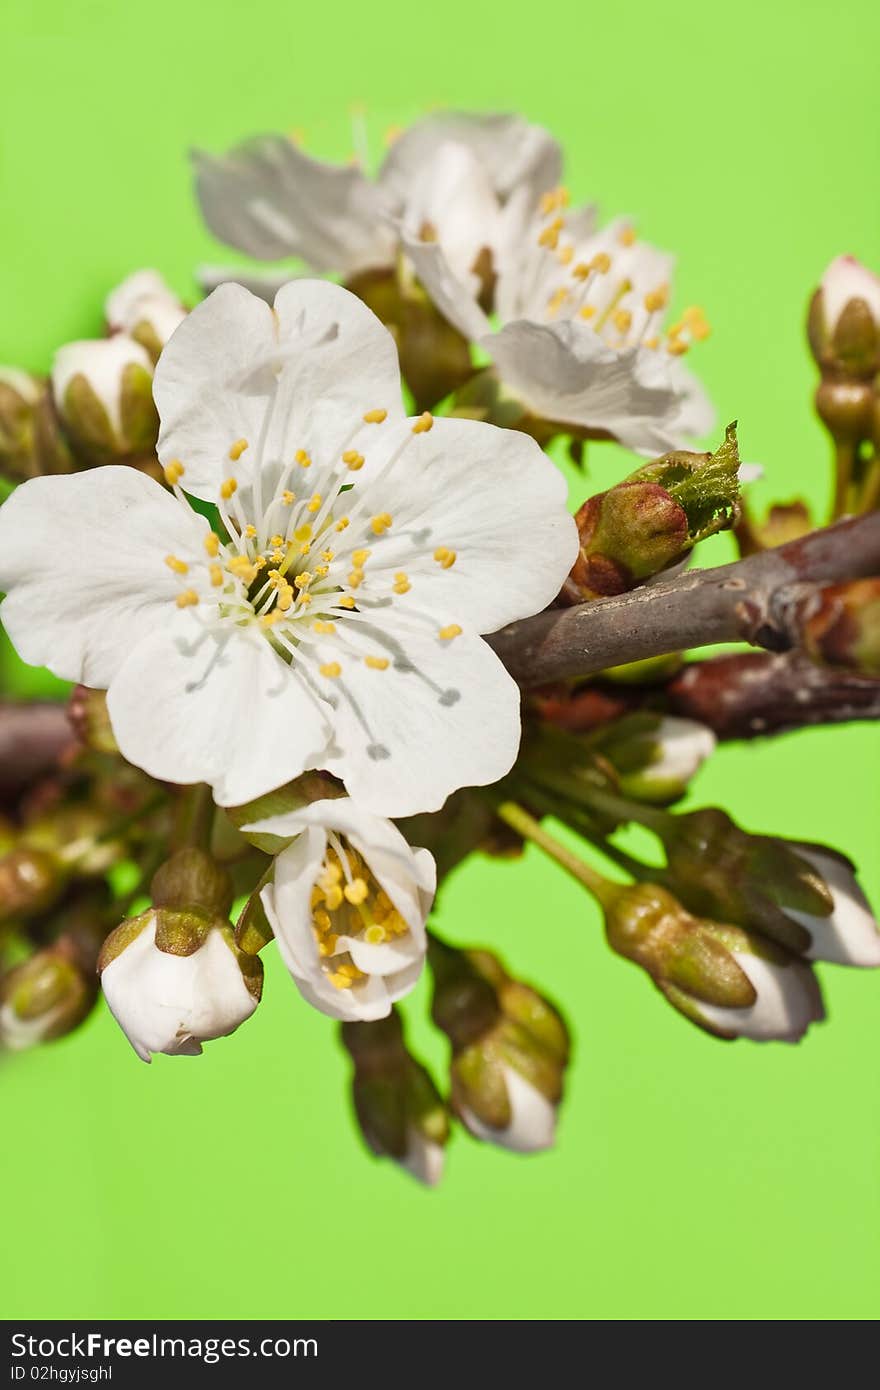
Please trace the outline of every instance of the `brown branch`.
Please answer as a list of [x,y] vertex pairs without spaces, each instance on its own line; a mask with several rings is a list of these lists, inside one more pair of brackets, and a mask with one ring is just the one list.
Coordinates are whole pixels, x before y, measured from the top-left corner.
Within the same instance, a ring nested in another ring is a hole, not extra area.
[[785,653],[748,652],[690,663],[665,686],[670,711],[707,724],[720,739],[743,739],[819,724],[880,719],[880,681],[816,665],[797,651]]
[[0,705],[0,796],[11,796],[54,768],[62,754],[75,744],[75,737],[70,725],[65,704],[45,702],[22,704],[3,701]]
[[566,678],[587,676],[616,665],[687,649],[733,641],[743,641],[775,651],[785,651],[798,643],[800,623],[810,586],[880,574],[880,512],[872,512],[814,532],[782,546],[721,567],[693,571],[613,597],[546,612],[506,627],[490,639],[506,667],[524,687]]

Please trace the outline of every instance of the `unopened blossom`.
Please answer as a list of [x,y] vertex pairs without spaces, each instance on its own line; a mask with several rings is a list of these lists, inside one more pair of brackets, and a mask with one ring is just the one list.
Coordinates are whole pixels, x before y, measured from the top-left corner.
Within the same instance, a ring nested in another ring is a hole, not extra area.
[[834,259],[827,267],[820,282],[821,310],[824,326],[829,335],[833,335],[846,308],[852,301],[861,300],[866,306],[875,324],[880,329],[880,277],[853,256],[845,255]]
[[807,958],[854,966],[880,967],[880,928],[849,860],[827,847],[797,842],[786,842],[799,858],[805,860],[818,874],[832,901],[832,911],[826,915],[811,913],[785,906],[786,915],[804,927],[810,933],[810,943],[803,953]]
[[[394,339],[359,299],[331,283],[296,280],[280,291],[273,309],[237,285],[222,286],[183,321],[160,358],[153,389],[162,422],[158,448],[170,490],[132,469],[111,466],[68,477],[33,479],[17,489],[0,511],[0,588],[6,591],[2,619],[22,658],[107,693],[112,728],[123,756],[162,781],[209,783],[223,806],[248,801],[316,766],[333,771],[371,810],[395,816],[436,809],[456,787],[494,782],[512,766],[519,742],[519,690],[481,635],[541,609],[555,596],[575,556],[577,537],[561,476],[530,438],[473,421],[404,416]],[[217,529],[190,506],[183,489],[217,507]]]
[[237,951],[229,926],[199,924],[202,929],[182,945],[177,932],[174,950],[162,948],[168,944],[157,939],[157,930],[161,933],[161,914],[149,912],[123,925],[107,939],[99,965],[102,989],[111,1011],[140,1059],[149,1063],[155,1053],[193,1056],[201,1054],[203,1042],[230,1034],[254,1012],[260,999],[263,974],[259,962]]
[[261,897],[285,963],[302,995],[320,1011],[338,1019],[366,1021],[387,1017],[394,1002],[412,990],[423,968],[427,946],[425,923],[436,888],[436,866],[428,850],[411,848],[392,822],[371,814],[349,798],[324,799],[246,827],[249,831],[295,838],[276,858],[272,883],[262,890]]
[[68,435],[80,451],[96,459],[119,457],[148,447],[155,441],[155,410],[151,394],[153,362],[145,347],[126,334],[120,333],[110,338],[78,341],[67,344],[56,352],[52,367],[51,382],[55,404]]
[[[629,753],[628,761],[619,765],[621,788],[626,794],[649,800],[668,800],[682,794],[703,763],[712,755],[716,745],[715,735],[708,727],[694,720],[664,715],[657,722],[655,727],[633,737],[630,747],[623,741],[620,753]],[[645,761],[636,767],[636,758],[643,754]],[[613,748],[607,752],[613,763],[615,752]]]
[[496,275],[492,304],[487,306],[459,274],[442,247],[401,233],[405,250],[433,300],[450,321],[491,355],[504,387],[536,417],[592,435],[609,435],[636,451],[650,455],[678,448],[710,429],[715,416],[704,390],[681,360],[692,344],[706,337],[710,329],[702,311],[692,306],[668,324],[674,258],[639,240],[629,219],[619,218],[598,231],[592,206],[569,211],[567,190],[559,188],[544,195],[537,216],[519,224],[494,263]]
[[500,1076],[506,1093],[510,1114],[509,1122],[501,1128],[484,1123],[461,1099],[457,1105],[458,1116],[472,1135],[481,1140],[520,1153],[536,1152],[553,1147],[559,1107],[513,1067],[508,1065],[501,1068]]
[[250,139],[219,158],[195,151],[196,190],[207,225],[221,241],[261,260],[299,257],[314,270],[351,277],[364,271],[394,267],[402,235],[440,246],[457,276],[476,296],[484,289],[501,248],[526,217],[535,211],[541,194],[558,182],[562,165],[559,147],[545,131],[509,114],[439,113],[427,117],[396,136],[374,179],[358,165],[337,166],[312,159],[289,137],[271,134]]
[[163,347],[186,314],[186,310],[159,272],[151,269],[142,269],[129,276],[108,295],[105,304],[105,317],[111,333],[125,333],[145,347],[152,358],[157,358]]

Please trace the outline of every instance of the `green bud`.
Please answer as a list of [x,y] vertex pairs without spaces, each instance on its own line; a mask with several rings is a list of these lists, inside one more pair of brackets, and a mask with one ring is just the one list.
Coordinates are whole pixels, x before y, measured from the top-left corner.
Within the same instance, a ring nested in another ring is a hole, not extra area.
[[73,466],[69,451],[61,433],[47,381],[14,368],[0,368],[0,474],[15,482],[41,475],[69,472]]
[[620,788],[626,796],[655,804],[667,804],[682,796],[698,770],[714,751],[716,739],[709,728],[693,720],[649,713],[636,713],[617,720],[598,730],[590,737],[591,746],[609,762],[618,774]]
[[73,447],[83,463],[90,466],[129,456],[154,455],[158,429],[158,417],[152,397],[152,363],[145,349],[124,334],[107,339],[68,344],[57,353],[52,372],[52,387],[57,408]]
[[29,920],[39,916],[53,906],[60,896],[65,882],[65,874],[56,857],[44,850],[20,844],[4,855],[0,861],[0,921],[15,919]]
[[840,256],[828,266],[818,289],[811,300],[808,317],[808,338],[812,352],[823,374],[840,378],[869,380],[880,368],[880,279],[852,257]]
[[151,882],[151,897],[155,907],[182,910],[197,909],[210,916],[226,918],[232,903],[233,889],[229,874],[215,862],[206,851],[191,846],[178,851],[157,870]]
[[0,978],[0,1043],[14,1051],[63,1036],[78,1026],[90,1011],[97,995],[97,983],[93,974],[87,974],[62,945],[41,950]]

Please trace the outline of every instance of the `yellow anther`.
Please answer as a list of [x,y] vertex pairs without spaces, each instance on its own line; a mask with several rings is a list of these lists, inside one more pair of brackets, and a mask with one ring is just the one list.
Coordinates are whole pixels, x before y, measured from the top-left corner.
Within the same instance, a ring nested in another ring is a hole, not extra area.
[[579,315],[583,320],[588,320],[594,317],[596,312],[595,306],[591,305],[584,305],[579,311]]
[[667,344],[668,351],[671,355],[680,356],[685,354],[688,350],[689,344],[677,338],[671,338]]
[[689,330],[694,340],[701,341],[710,335],[711,329],[703,311],[699,306],[690,306],[684,310],[682,316],[684,324]]
[[415,434],[427,433],[432,429],[434,421],[433,417],[430,412],[426,411],[412,424],[412,432]]
[[296,541],[301,542],[310,540],[313,528],[310,523],[305,523],[296,528],[293,534]]
[[562,306],[569,296],[569,291],[565,288],[559,288],[551,295],[547,305],[547,311],[549,315],[553,316],[557,314]]
[[649,313],[653,313],[665,308],[668,303],[669,293],[669,286],[663,285],[658,288],[647,293],[644,297],[644,307]]
[[393,589],[396,594],[403,595],[410,591],[411,585],[406,574],[402,572],[398,572],[395,576],[395,581],[393,585]]
[[388,658],[369,655],[364,658],[365,664],[369,669],[378,670],[383,670],[387,669],[390,663]]
[[438,634],[439,638],[444,641],[449,641],[462,634],[462,628],[457,624],[450,624],[439,629]]
[[564,267],[570,264],[574,255],[574,248],[572,244],[559,249],[558,254],[558,259]]
[[277,606],[282,612],[287,612],[293,603],[294,591],[290,585],[286,585],[278,591]]
[[344,531],[350,524],[348,517],[341,517],[335,524],[335,529],[338,533]]
[[393,523],[393,518],[389,513],[384,512],[374,515],[371,519],[371,528],[375,535],[382,535]]
[[210,582],[213,587],[220,587],[223,582],[223,572],[220,564],[213,564],[209,566]]
[[187,589],[176,596],[176,606],[182,609],[191,606],[196,606],[199,602],[199,597],[195,590],[191,589]]
[[613,322],[620,332],[624,333],[628,332],[632,324],[632,316],[630,312],[626,310],[620,309],[615,312],[613,316]]
[[326,577],[329,572],[329,567],[326,565],[315,566],[314,573],[315,578],[318,579]]
[[343,899],[342,889],[336,883],[325,890],[325,899],[327,906],[330,911],[335,911],[341,906]]
[[270,538],[269,542],[270,546],[277,549],[284,544],[284,536],[277,534]]
[[320,552],[320,558],[325,562],[329,563],[333,560],[335,552],[328,549],[326,549]]
[[607,273],[610,270],[612,262],[610,255],[604,251],[596,253],[590,263],[590,268],[603,274]]
[[[340,990],[349,989],[360,979],[366,978],[363,972],[358,971],[355,966],[341,966],[338,971],[328,973],[327,978],[332,985]],[[356,974],[342,973],[355,970]]]
[[223,500],[228,500],[234,495],[237,490],[238,485],[235,477],[229,477],[221,483],[220,491],[220,495]]
[[591,273],[591,265],[584,262],[578,262],[572,269],[571,273],[573,277],[579,280],[586,280]]
[[295,493],[289,490],[284,490],[281,498],[283,505],[290,506],[295,500]]
[[561,217],[557,217],[541,231],[538,237],[538,245],[552,250],[556,250],[558,245],[559,234],[564,225],[564,221]]
[[619,232],[618,240],[619,244],[624,247],[630,247],[635,244],[637,237],[636,230],[632,227],[625,227]]
[[312,623],[312,630],[317,633],[323,635],[333,635],[336,631],[335,623],[327,621],[317,620]]
[[326,932],[330,931],[332,924],[329,914],[323,909],[318,908],[313,914],[313,921],[318,930],[322,932]]
[[249,523],[245,528],[245,535],[250,539],[256,538],[257,533],[257,529],[254,525]]
[[294,582],[295,587],[299,590],[307,589],[311,583],[313,577],[311,573],[307,571],[303,571],[295,577]]
[[342,460],[348,467],[352,471],[359,471],[362,467],[364,463],[364,456],[357,451],[352,449],[348,449],[342,455]]
[[299,548],[299,553],[301,556],[305,556],[309,554],[311,547],[310,541],[304,541]]
[[384,141],[386,146],[389,146],[397,140],[403,132],[403,127],[397,124],[393,124],[387,128],[384,134]]
[[265,556],[259,553],[254,560],[254,566],[256,570],[260,570],[266,567],[267,561]]
[[448,569],[455,563],[457,556],[456,552],[446,547],[438,547],[433,554],[434,560],[441,565],[444,569]]
[[205,537],[203,543],[206,553],[213,558],[218,554],[220,545],[219,538],[212,530]]
[[659,345],[659,338],[655,335],[650,338],[645,340],[643,344],[644,347],[653,350],[657,349]]
[[325,888],[341,881],[342,877],[342,870],[339,864],[331,859],[324,863],[321,876],[318,880],[319,884]]
[[367,561],[372,551],[366,548],[356,549],[352,554],[352,563],[358,568],[362,568]]
[[353,569],[347,577],[347,583],[351,589],[356,589],[363,581],[365,572],[361,569]]
[[295,456],[295,461],[303,468],[307,468],[311,466],[311,459],[308,453],[302,449],[297,449]]
[[172,554],[165,556],[165,564],[175,573],[181,575],[188,573],[189,567],[186,563]]
[[279,621],[280,615],[276,609],[262,615],[259,620],[260,624],[263,628],[269,628],[273,626]]
[[376,945],[383,943],[387,938],[387,934],[384,927],[380,924],[376,923],[368,927],[364,934],[364,940],[367,944]]
[[275,564],[281,564],[285,558],[285,552],[280,549],[276,549],[271,552],[270,557]]
[[378,424],[383,422],[387,417],[387,410],[383,408],[377,408],[367,411],[363,416],[364,423],[374,423]]
[[307,511],[313,514],[320,510],[322,503],[322,495],[315,493],[307,504]]
[[341,665],[337,662],[331,662],[320,665],[319,670],[321,675],[329,679],[335,679],[341,675]]
[[339,967],[338,974],[353,981],[366,978],[366,974],[352,963],[344,963]]
[[244,438],[239,438],[230,447],[228,456],[231,461],[237,461],[248,448],[248,441]]
[[170,486],[176,485],[184,474],[185,470],[183,465],[180,461],[175,459],[169,462],[164,471],[164,475],[166,480]]
[[336,601],[336,606],[346,609],[356,609],[356,601],[352,595],[345,595]]
[[365,901],[369,892],[367,884],[363,879],[358,877],[354,879],[351,883],[346,884],[344,890],[344,896],[348,902],[354,905],[359,905]]

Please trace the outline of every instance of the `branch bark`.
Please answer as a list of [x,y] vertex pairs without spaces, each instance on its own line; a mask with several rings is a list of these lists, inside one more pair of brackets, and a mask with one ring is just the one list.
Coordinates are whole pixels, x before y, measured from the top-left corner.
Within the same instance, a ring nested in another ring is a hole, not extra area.
[[880,574],[880,511],[844,520],[779,547],[724,566],[693,571],[616,596],[564,609],[554,609],[505,627],[489,640],[517,682],[526,687],[566,678],[584,677],[617,665],[702,646],[740,640],[774,651],[785,651],[798,644],[799,618],[814,586]]
[[75,744],[75,738],[70,725],[65,704],[45,702],[21,704],[2,701],[0,705],[0,797],[10,797],[53,769],[64,752]]

